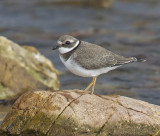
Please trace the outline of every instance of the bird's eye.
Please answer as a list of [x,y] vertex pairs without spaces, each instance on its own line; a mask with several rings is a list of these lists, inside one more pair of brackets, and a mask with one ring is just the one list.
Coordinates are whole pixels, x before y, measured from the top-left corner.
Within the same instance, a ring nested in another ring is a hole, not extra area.
[[69,45],[70,43],[70,41],[66,41],[65,45],[66,44]]

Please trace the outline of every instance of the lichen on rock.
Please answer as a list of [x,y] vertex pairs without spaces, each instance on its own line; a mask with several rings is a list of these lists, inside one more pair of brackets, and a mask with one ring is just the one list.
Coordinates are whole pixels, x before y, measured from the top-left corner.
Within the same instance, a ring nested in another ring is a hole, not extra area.
[[42,91],[30,92],[26,93],[19,98],[13,106],[11,111],[8,114],[0,127],[0,134],[5,136],[9,135],[26,136],[30,135],[61,136],[76,136],[74,135],[83,136],[154,136],[158,136],[158,132],[160,129],[160,115],[157,113],[160,113],[160,107],[149,103],[134,99],[122,96],[115,96],[93,95],[80,90],[67,90],[63,91],[51,92],[46,91]]
[[56,90],[59,89],[59,85],[58,72],[53,66],[53,65],[50,60],[49,60],[39,53],[34,47],[30,47],[28,46],[22,47],[15,43],[9,40],[4,37],[0,37],[0,100],[5,99],[10,99],[15,98],[26,91],[30,90],[31,89],[52,89]]

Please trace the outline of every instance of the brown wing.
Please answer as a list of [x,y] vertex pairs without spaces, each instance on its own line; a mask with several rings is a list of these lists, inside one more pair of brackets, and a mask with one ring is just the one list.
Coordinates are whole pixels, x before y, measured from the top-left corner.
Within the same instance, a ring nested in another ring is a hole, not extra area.
[[115,66],[120,65],[131,62],[132,59],[130,58],[124,58],[123,56],[117,55],[99,46],[85,42],[82,41],[81,45],[79,46],[73,54],[72,57],[74,57],[74,58],[78,64],[87,69],[97,69],[102,68]]

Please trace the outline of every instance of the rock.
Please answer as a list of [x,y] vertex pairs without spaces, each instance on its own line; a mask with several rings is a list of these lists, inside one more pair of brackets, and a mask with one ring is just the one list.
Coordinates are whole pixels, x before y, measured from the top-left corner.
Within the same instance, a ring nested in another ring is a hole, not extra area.
[[55,69],[50,61],[42,55],[33,47],[26,46],[23,48],[21,47],[17,44],[9,40],[4,37],[0,37],[0,100],[8,99],[7,100],[15,98],[26,91],[30,90],[31,89],[54,89],[54,90],[59,88],[59,84],[58,73],[56,69]]
[[47,5],[55,4],[54,5],[56,4],[61,5],[67,5],[82,6],[92,7],[101,8],[111,8],[113,3],[113,0],[63,0],[57,1],[51,0],[48,0],[44,1],[40,1],[39,3]]
[[11,110],[11,106],[7,105],[9,106],[4,105],[6,106],[0,104],[0,125],[7,114],[9,110],[10,111]]
[[83,91],[77,90],[72,90],[68,91],[62,91],[52,92],[44,91],[28,92],[23,95],[16,101],[11,110],[6,117],[0,127],[0,135],[4,136],[11,135],[35,136],[35,135],[39,136],[43,135],[48,136],[152,136],[157,133],[160,129],[160,107],[149,103],[134,99],[121,96],[112,95],[108,96],[100,95],[94,95],[88,94]]
[[[100,8],[100,7],[103,8],[111,8],[113,3],[113,0],[88,0],[88,4],[92,6]],[[86,0],[85,1],[86,3]]]

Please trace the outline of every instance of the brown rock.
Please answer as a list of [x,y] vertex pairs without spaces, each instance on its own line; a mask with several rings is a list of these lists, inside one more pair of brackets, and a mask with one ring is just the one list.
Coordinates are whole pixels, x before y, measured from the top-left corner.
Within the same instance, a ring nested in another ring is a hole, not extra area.
[[0,37],[0,100],[6,100],[15,98],[26,91],[30,90],[31,89],[58,89],[59,87],[58,71],[54,68],[52,63],[46,58],[42,55],[33,47],[28,47],[26,46],[23,48],[17,44],[9,40],[4,37]]
[[82,6],[90,7],[103,8],[111,8],[114,0],[61,0],[57,1],[51,0],[47,0],[45,1],[41,1],[40,4],[45,4],[46,6],[46,4],[50,5],[52,4],[56,5],[54,4],[63,5],[67,5]]
[[70,91],[65,91],[49,92],[43,91],[29,92],[21,96],[16,102],[13,106],[11,111],[8,114],[0,127],[0,135],[6,136],[9,135],[14,135],[33,136],[37,135],[54,136],[154,136],[158,136],[158,132],[160,129],[160,107],[149,103],[134,99],[121,96],[102,96],[88,94],[83,91],[77,90]]

